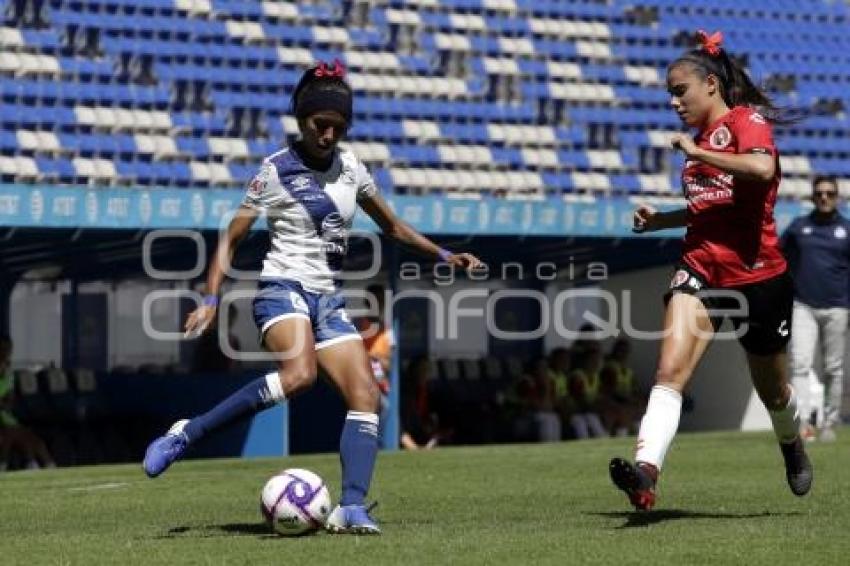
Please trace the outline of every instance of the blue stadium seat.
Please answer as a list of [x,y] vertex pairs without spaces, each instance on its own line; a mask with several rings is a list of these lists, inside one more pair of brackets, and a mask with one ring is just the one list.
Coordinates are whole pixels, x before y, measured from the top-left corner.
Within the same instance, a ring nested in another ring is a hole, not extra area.
[[[844,2],[796,2],[792,0],[718,0],[707,5],[666,0],[640,0],[639,7],[658,7],[659,21],[651,25],[635,24],[627,14],[634,2],[516,0],[517,12],[500,11],[484,0],[439,0],[437,7],[413,11],[418,23],[408,38],[395,10],[412,12],[410,3],[397,0],[366,8],[363,26],[343,19],[343,13],[359,9],[339,2],[297,4],[287,17],[272,17],[273,5],[235,0],[211,0],[209,15],[198,2],[194,11],[178,8],[174,0],[101,0],[89,2],[50,2],[48,29],[23,29],[0,73],[0,149],[5,155],[32,154],[44,178],[75,179],[71,161],[55,158],[55,148],[18,147],[17,130],[45,130],[56,134],[65,155],[99,156],[117,161],[120,175],[147,184],[198,185],[185,162],[150,161],[150,141],[136,142],[135,135],[171,135],[182,157],[201,162],[222,157],[210,155],[208,136],[239,137],[246,108],[265,129],[270,139],[246,139],[251,159],[228,165],[236,187],[258,160],[279,148],[288,135],[281,120],[304,65],[316,59],[356,59],[369,64],[353,64],[351,73],[461,79],[468,95],[453,99],[429,90],[414,95],[362,90],[356,94],[354,125],[348,136],[355,142],[377,142],[390,148],[393,163],[448,170],[456,165],[440,161],[439,144],[486,146],[494,162],[475,166],[538,172],[552,191],[575,191],[571,170],[590,170],[588,148],[617,141],[623,169],[607,177],[614,190],[629,194],[641,190],[636,171],[665,175],[666,171],[647,171],[647,148],[662,152],[648,132],[681,130],[663,85],[645,84],[653,69],[663,81],[666,65],[684,51],[673,40],[699,22],[705,29],[723,29],[731,52],[748,54],[750,70],[756,79],[793,75],[793,90],[776,95],[778,103],[798,109],[836,100],[848,105],[846,70],[850,62],[850,36],[845,32],[850,10]],[[845,114],[813,116],[784,128],[777,139],[784,153],[807,156],[812,168],[845,175],[846,140],[850,131]],[[99,57],[72,55],[64,44],[68,28],[98,28]],[[502,101],[504,80],[488,73],[486,58],[513,59],[519,72],[515,92]],[[150,63],[150,86],[129,83],[140,58]],[[410,120],[436,124],[439,140],[418,139],[418,124],[404,124]],[[610,85],[611,98],[587,100],[587,85]],[[327,28],[344,28],[349,43],[326,42]],[[103,107],[123,110],[123,120],[113,128]],[[258,24],[261,36],[240,35],[239,25]],[[542,151],[530,133],[537,126],[547,137]],[[384,187],[393,187],[389,170],[378,169]],[[532,53],[513,52],[517,41],[527,41]],[[15,60],[16,53],[47,55],[42,59]],[[387,53],[399,60],[397,70],[385,67]],[[154,126],[152,114],[127,114],[136,110],[161,112]],[[458,38],[458,47],[446,48],[445,36]],[[491,132],[512,132],[507,138],[491,139]],[[563,85],[576,82],[574,97]],[[482,21],[487,33],[471,31]]]
[[16,133],[13,131],[3,129],[5,130],[0,130],[0,150],[4,153],[14,153],[18,148],[18,143]]
[[59,180],[69,180],[73,179],[77,176],[75,168],[70,160],[62,158],[51,158],[37,157],[35,158],[39,171],[46,177],[50,177]]

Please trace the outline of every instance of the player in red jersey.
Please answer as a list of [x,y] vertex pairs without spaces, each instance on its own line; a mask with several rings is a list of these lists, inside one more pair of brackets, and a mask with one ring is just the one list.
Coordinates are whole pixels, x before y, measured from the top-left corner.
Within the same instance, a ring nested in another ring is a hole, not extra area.
[[746,354],[754,387],[768,410],[785,462],[786,478],[793,493],[801,497],[809,491],[814,474],[798,434],[799,426],[796,397],[787,377],[786,346],[791,328],[792,286],[778,243],[773,213],[780,177],[779,160],[770,124],[777,119],[777,109],[721,47],[722,35],[718,32],[711,36],[699,31],[700,47],[675,60],[668,68],[667,85],[672,107],[684,123],[698,132],[694,138],[684,133],[673,136],[672,145],[687,156],[682,178],[688,208],[662,213],[649,206],[640,206],[634,213],[634,231],[641,232],[686,226],[684,249],[665,298],[664,336],[654,385],[640,428],[634,465],[617,457],[608,466],[612,479],[638,510],[650,510],[655,503],[655,487],[665,455],[677,430],[682,404],[681,393],[723,319],[722,309],[747,308],[730,316]]

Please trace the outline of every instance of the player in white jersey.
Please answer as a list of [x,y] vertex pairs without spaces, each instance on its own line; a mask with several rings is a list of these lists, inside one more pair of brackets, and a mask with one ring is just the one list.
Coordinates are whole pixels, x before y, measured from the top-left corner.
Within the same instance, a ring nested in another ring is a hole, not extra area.
[[184,454],[187,447],[216,428],[279,403],[313,385],[320,363],[344,398],[349,409],[339,445],[342,468],[342,497],[326,523],[330,532],[376,534],[381,531],[364,506],[378,449],[378,391],[362,340],[346,314],[337,279],[346,250],[348,232],[358,205],[373,219],[387,236],[424,254],[464,269],[475,269],[481,262],[469,253],[453,254],[444,250],[400,220],[383,200],[365,166],[350,152],[336,147],[352,123],[352,90],[344,80],[344,67],[336,61],[332,67],[322,64],[307,70],[293,93],[292,109],[298,121],[301,137],[293,145],[265,159],[257,175],[251,181],[240,209],[220,240],[207,276],[207,294],[202,305],[190,314],[184,327],[188,333],[203,330],[216,318],[219,289],[235,249],[260,214],[265,211],[272,241],[264,262],[253,312],[267,350],[280,354],[277,370],[245,386],[209,411],[190,420],[179,420],[165,435],[152,442],[145,455],[144,470],[151,478],[159,475]]

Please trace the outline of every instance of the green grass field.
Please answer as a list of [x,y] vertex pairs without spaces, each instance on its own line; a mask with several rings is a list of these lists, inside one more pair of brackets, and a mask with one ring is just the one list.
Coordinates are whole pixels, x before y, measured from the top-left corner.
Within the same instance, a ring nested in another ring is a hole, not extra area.
[[630,455],[633,439],[538,445],[448,448],[427,452],[381,455],[372,494],[380,503],[374,514],[385,530],[382,537],[333,536],[324,533],[292,540],[269,534],[258,511],[259,490],[267,478],[282,467],[306,467],[324,476],[338,496],[339,474],[336,455],[297,457],[284,460],[182,461],[157,481],[146,480],[139,466],[114,466],[0,474],[0,564],[365,564],[579,564],[850,565],[850,430],[845,429],[836,444],[814,444],[810,449],[816,472],[813,492],[798,500],[787,490],[780,454],[770,434],[718,434],[680,435],[668,457],[656,512],[638,514],[630,512],[624,497],[609,484],[607,462],[612,455]]

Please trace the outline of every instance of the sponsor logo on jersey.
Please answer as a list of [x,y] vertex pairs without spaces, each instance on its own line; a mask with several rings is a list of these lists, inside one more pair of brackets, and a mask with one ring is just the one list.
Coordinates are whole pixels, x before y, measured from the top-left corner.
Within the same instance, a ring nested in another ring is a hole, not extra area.
[[765,124],[766,122],[765,118],[760,114],[756,112],[753,112],[749,117],[749,121],[759,124]]
[[295,192],[306,190],[311,186],[311,181],[308,176],[301,175],[303,176],[298,176],[293,179],[290,184],[291,187],[294,193]]
[[809,235],[813,232],[813,228],[810,226],[804,226],[802,230],[802,233],[805,235]]
[[846,239],[847,237],[847,232],[845,228],[841,226],[837,227],[836,226],[834,233],[834,237],[838,239]]
[[329,254],[345,254],[347,250],[345,236],[345,231],[344,220],[340,214],[336,212],[332,212],[323,219],[321,225],[321,236],[323,240],[323,250]]
[[731,141],[732,138],[731,133],[725,125],[722,125],[714,130],[709,137],[709,143],[712,148],[717,149],[723,149],[727,147]]
[[337,212],[333,212],[326,215],[321,224],[322,235],[328,239],[340,238],[343,237],[344,225],[344,218]]

